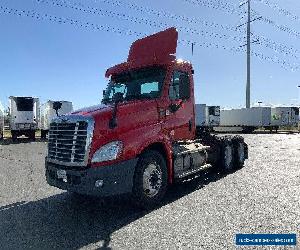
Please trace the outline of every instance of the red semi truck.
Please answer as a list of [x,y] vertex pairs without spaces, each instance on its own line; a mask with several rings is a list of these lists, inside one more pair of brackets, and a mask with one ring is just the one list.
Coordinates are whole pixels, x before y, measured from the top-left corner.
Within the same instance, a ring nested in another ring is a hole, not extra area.
[[193,77],[194,71],[190,62],[177,59],[174,55],[176,53],[178,34],[175,28],[171,28],[136,41],[132,44],[127,61],[110,68],[105,72],[109,82],[103,94],[102,104],[79,110],[70,114],[55,118],[50,125],[48,148],[48,154],[45,160],[47,182],[51,185],[80,195],[110,196],[131,193],[134,201],[144,207],[156,205],[163,197],[168,186],[175,182],[180,182],[192,177],[204,170],[215,168],[226,173],[243,166],[248,154],[247,146],[241,136],[219,136],[207,134],[197,134],[195,118],[194,84]]

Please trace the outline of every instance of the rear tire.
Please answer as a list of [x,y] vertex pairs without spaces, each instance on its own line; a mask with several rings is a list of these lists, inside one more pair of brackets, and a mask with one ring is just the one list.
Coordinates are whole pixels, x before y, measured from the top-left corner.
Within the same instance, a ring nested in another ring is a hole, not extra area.
[[233,171],[234,167],[234,156],[235,154],[232,142],[232,140],[225,138],[223,139],[221,143],[221,152],[219,164],[220,165],[219,167],[221,171],[225,173],[229,173]]
[[165,160],[161,154],[157,151],[149,150],[141,155],[137,164],[134,176],[133,185],[133,189],[132,194],[134,203],[141,207],[148,209],[153,207],[159,204],[165,194],[167,189],[168,179],[167,173],[168,173],[166,164]]
[[239,136],[237,136],[233,138],[234,156],[234,167],[235,169],[239,169],[243,167],[244,165],[245,160],[248,158],[248,149],[246,144],[245,143],[243,138]]
[[47,131],[48,130],[41,130],[41,139],[45,139],[44,140],[46,139]]
[[28,136],[30,140],[35,141],[35,131],[30,131],[28,132],[29,136]]
[[11,131],[11,136],[13,141],[15,142],[17,139],[18,135],[16,131]]

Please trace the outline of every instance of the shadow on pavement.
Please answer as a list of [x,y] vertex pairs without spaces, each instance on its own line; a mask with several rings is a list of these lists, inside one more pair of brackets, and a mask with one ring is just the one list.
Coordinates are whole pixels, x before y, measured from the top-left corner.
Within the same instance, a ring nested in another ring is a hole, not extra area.
[[40,142],[47,142],[47,140],[46,139],[36,138],[34,141],[30,139],[26,138],[18,138],[18,139],[14,141],[10,138],[6,138],[0,141],[0,145],[4,145],[17,144],[25,143]]
[[[65,249],[77,249],[95,243],[93,248],[102,249],[110,249],[109,246],[112,233],[151,212],[134,207],[130,202],[128,198],[113,198],[102,200],[94,198],[87,200],[75,200],[74,197],[65,192],[60,194],[51,196],[40,200],[28,202],[22,201],[0,207],[0,240],[2,249],[50,249],[54,248]],[[217,181],[224,176],[214,173],[183,184],[177,184],[169,188],[161,207],[173,202],[211,182]]]

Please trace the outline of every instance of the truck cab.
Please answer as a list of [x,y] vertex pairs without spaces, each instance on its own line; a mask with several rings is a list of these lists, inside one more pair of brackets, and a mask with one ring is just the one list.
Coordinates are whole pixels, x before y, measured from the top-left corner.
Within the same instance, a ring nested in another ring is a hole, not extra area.
[[54,119],[50,125],[48,148],[48,155],[46,159],[46,176],[49,184],[76,193],[100,196],[107,196],[131,193],[135,202],[143,206],[149,206],[157,204],[165,194],[168,185],[186,178],[216,165],[222,166],[225,171],[234,169],[233,165],[242,166],[247,156],[247,148],[242,138],[228,139],[223,139],[207,135],[202,138],[196,135],[194,95],[193,69],[191,63],[178,59],[174,56],[176,52],[178,33],[174,27],[136,41],[132,45],[126,62],[110,68],[105,72],[109,82],[103,94],[102,104],[76,111],[69,115],[65,115]]

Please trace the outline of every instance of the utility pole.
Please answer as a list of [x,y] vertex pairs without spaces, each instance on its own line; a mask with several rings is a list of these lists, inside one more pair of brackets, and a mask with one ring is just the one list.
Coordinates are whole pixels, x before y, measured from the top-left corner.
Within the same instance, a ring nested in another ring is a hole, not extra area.
[[255,43],[259,42],[258,38],[256,41],[251,41],[251,22],[261,19],[263,17],[257,17],[252,20],[251,19],[251,0],[248,0],[240,4],[240,7],[246,5],[247,3],[247,22],[236,27],[237,29],[245,25],[247,25],[247,43],[239,47],[243,47],[247,46],[247,71],[246,90],[246,108],[250,108],[251,98],[251,76],[250,72],[251,66],[251,43]]
[[250,96],[250,82],[251,78],[250,77],[251,59],[251,27],[250,22],[251,24],[251,14],[250,1],[252,0],[248,0],[247,2],[248,4],[248,11],[247,30],[247,73],[246,92],[246,108],[250,108],[250,101],[251,103]]

